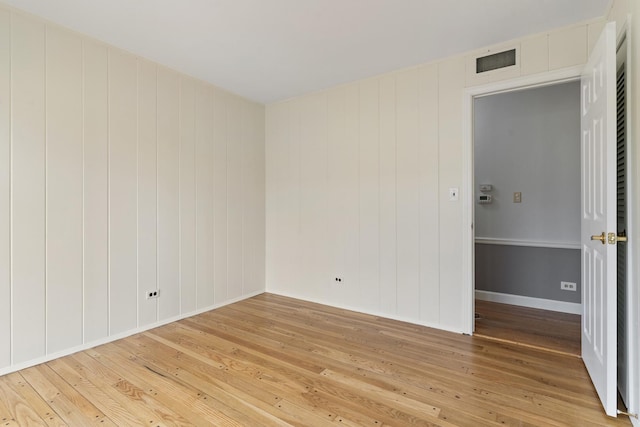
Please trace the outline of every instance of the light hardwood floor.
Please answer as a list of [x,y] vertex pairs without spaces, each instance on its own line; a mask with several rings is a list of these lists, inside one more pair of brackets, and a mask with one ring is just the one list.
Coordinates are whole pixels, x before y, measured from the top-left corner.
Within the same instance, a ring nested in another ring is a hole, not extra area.
[[460,426],[510,425],[519,426],[548,426],[631,425],[627,419],[606,418],[580,359],[441,331],[268,294],[263,295],[15,373],[0,377],[0,425],[214,425],[275,426],[279,425]]
[[478,316],[475,322],[475,336],[515,343],[522,346],[544,349],[578,357],[581,353],[581,319],[580,315],[556,312],[485,301],[477,300],[475,311]]

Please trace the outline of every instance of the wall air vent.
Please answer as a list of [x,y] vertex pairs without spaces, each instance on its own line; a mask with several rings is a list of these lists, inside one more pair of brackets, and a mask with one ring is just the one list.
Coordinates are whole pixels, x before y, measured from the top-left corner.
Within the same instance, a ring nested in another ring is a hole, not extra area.
[[511,66],[516,65],[516,49],[513,49],[501,52],[482,57],[478,57],[476,60],[476,72],[477,74]]

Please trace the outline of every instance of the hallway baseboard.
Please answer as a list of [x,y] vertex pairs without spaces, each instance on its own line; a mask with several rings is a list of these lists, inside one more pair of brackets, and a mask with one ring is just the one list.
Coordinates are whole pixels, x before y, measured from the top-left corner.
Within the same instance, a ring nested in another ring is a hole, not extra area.
[[526,307],[560,312],[572,314],[582,314],[582,308],[581,304],[546,299],[500,293],[488,291],[476,290],[475,293],[475,298],[481,300]]

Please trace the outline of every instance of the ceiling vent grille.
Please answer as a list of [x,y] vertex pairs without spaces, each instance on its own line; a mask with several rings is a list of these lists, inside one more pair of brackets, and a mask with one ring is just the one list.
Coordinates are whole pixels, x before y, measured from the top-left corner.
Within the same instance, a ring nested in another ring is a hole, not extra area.
[[516,49],[509,50],[482,57],[476,58],[476,73],[478,74],[494,70],[511,66],[516,65]]

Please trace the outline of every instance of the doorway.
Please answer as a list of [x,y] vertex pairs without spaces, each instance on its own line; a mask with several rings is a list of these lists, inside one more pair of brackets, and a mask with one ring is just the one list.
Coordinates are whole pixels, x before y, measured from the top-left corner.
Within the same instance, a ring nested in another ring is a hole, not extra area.
[[[463,276],[469,285],[467,292],[463,293],[463,305],[468,308],[464,311],[465,333],[474,334],[475,322],[474,316],[475,308],[474,299],[475,285],[474,281],[475,275],[474,256],[475,252],[474,213],[476,206],[473,176],[473,101],[476,97],[576,80],[580,77],[583,67],[582,66],[500,82],[467,89],[464,94],[464,115],[463,122],[465,126],[463,152],[463,209],[463,251],[462,256]],[[626,281],[627,301],[624,305],[628,311],[620,317],[626,326],[627,351],[625,351],[628,364],[624,372],[619,373],[620,377],[626,379],[628,387],[628,399],[623,399],[631,404],[630,410],[638,412],[633,403],[637,401],[637,384],[635,380],[637,373],[637,319],[635,305],[629,295],[638,295],[634,280],[628,276]],[[635,157],[635,147],[627,141],[627,163],[630,164]],[[628,214],[627,234],[633,236],[635,232],[633,219],[638,217]],[[626,259],[634,259],[633,240],[626,245]],[[635,190],[631,186],[627,190],[627,202],[629,207],[634,206],[633,197]],[[608,415],[615,416],[615,405],[612,410],[608,400],[606,404],[601,394]],[[627,100],[625,116],[629,117],[634,115],[628,108],[630,104]],[[632,164],[627,172],[633,175],[636,165]],[[627,275],[636,271],[627,265]],[[633,180],[626,180],[629,186],[635,185]],[[613,377],[608,373],[606,377],[608,382]],[[615,348],[615,343],[612,347],[608,344],[605,348]],[[609,233],[609,238],[613,234],[615,242],[615,233]],[[590,233],[593,239],[599,237]],[[630,93],[627,85],[626,94]],[[608,169],[616,171],[615,167]],[[612,395],[607,391],[607,397]],[[607,127],[613,129],[615,125]],[[609,310],[612,314],[616,310]],[[624,28],[621,34],[625,34]],[[612,376],[615,377],[615,369]]]
[[581,257],[580,252],[580,84],[577,80],[557,84],[488,95],[474,99],[473,127],[474,131],[475,258],[476,335],[577,356],[580,352]]

